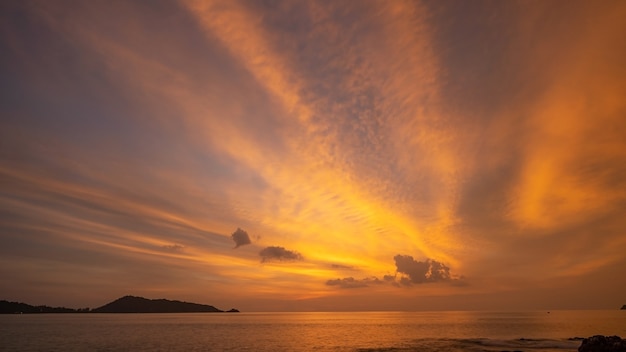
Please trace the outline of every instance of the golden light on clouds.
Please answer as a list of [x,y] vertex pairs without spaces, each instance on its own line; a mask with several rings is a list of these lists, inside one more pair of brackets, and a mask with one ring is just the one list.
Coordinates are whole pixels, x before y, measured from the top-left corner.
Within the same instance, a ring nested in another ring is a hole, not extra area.
[[[624,21],[626,6],[618,1],[580,2],[468,3],[420,1],[288,2],[207,1],[187,0],[176,2],[83,3],[33,1],[3,4],[1,33],[3,86],[0,154],[1,274],[12,284],[1,289],[14,299],[42,301],[46,296],[62,304],[70,289],[91,305],[124,294],[159,295],[251,310],[304,310],[375,309],[497,309],[513,304],[524,309],[560,305],[558,295],[588,286],[572,296],[566,308],[600,307],[625,294],[623,278],[615,279],[625,269],[626,129]],[[231,236],[240,227],[251,242],[235,243]],[[606,295],[606,299],[588,303],[591,294]],[[531,291],[551,292],[538,299]]]

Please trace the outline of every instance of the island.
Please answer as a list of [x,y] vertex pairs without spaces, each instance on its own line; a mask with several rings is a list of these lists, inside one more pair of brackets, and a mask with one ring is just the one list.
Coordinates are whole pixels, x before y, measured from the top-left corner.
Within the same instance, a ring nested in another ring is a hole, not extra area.
[[100,307],[93,309],[92,312],[97,313],[175,313],[210,312],[224,312],[213,306],[179,301],[175,300],[159,299],[147,299],[142,297],[130,296],[125,296]]
[[158,299],[149,299],[135,296],[127,295],[97,308],[89,310],[89,308],[75,309],[62,307],[34,306],[24,303],[16,302],[0,301],[0,314],[16,314],[57,313],[224,313],[237,313],[240,311],[234,308],[227,311],[220,310],[214,306],[180,301],[176,300]]

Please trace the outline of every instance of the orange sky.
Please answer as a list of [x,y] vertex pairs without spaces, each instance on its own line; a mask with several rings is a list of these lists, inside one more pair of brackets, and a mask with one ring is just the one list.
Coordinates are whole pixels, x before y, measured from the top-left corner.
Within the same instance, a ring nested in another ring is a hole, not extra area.
[[0,114],[0,298],[36,304],[95,307],[126,294],[184,300],[249,311],[286,310],[554,309],[617,308],[626,302],[626,49],[626,2],[622,1],[338,1],[97,1],[58,1],[4,1],[0,6],[1,96]]

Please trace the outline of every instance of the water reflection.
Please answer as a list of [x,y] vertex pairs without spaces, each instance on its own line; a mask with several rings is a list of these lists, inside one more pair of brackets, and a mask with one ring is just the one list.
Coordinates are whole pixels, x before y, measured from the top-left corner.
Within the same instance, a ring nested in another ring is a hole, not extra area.
[[388,350],[392,348],[399,350],[441,351],[502,350],[575,350],[579,342],[566,340],[575,336],[590,336],[596,334],[626,335],[626,311],[558,311],[549,313],[542,312],[505,313],[499,312],[365,312],[343,313],[250,313],[228,314],[84,314],[52,315],[0,315],[0,339],[7,350],[35,351],[45,350],[50,351],[94,350],[109,351],[150,351],[157,350],[180,351],[355,351]]

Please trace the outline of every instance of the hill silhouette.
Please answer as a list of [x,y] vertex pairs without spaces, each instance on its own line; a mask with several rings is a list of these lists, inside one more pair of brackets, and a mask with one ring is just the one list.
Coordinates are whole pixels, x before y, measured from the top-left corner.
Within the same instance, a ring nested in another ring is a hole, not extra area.
[[[93,310],[89,308],[74,309],[63,307],[35,306],[19,302],[12,302],[4,300],[0,300],[0,314],[29,314],[52,313],[195,313],[204,312],[213,313],[224,312],[214,306],[173,300],[161,299],[148,299],[141,297],[127,295]],[[232,313],[240,312],[239,310],[233,308],[225,312]]]
[[30,305],[25,303],[17,302],[12,302],[4,300],[0,300],[0,314],[12,314],[19,313],[26,314],[49,313],[80,313],[89,312],[89,308],[79,309],[75,309],[63,307],[52,307],[43,305],[37,306]]
[[125,296],[93,310],[90,312],[99,313],[179,313],[202,312],[224,312],[210,305],[206,305],[179,301],[175,300],[159,299],[147,299],[142,297],[130,296]]

